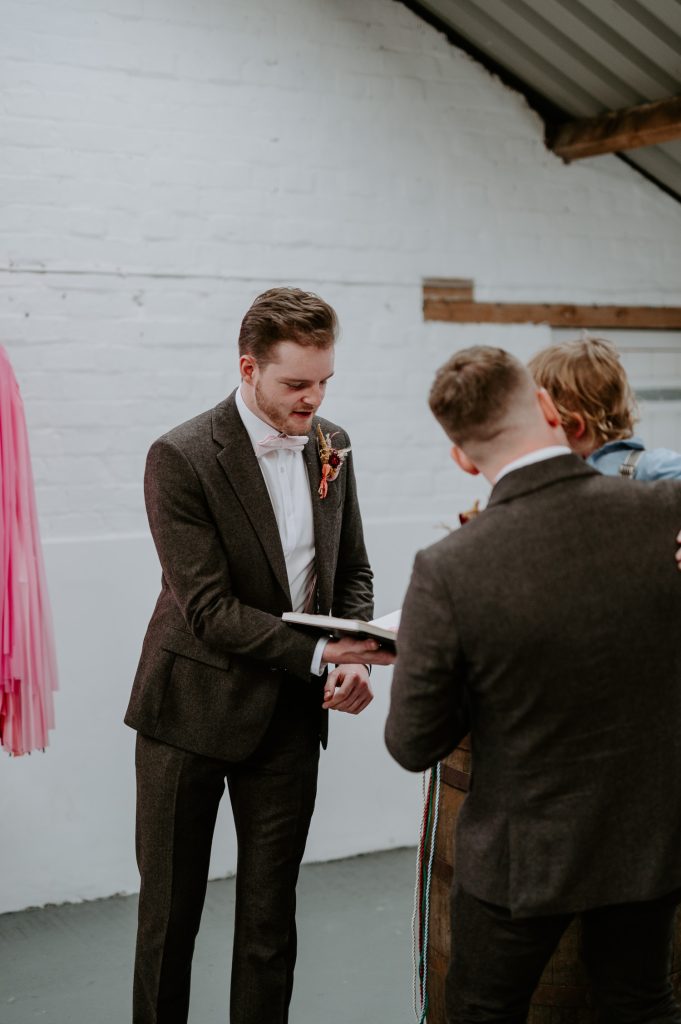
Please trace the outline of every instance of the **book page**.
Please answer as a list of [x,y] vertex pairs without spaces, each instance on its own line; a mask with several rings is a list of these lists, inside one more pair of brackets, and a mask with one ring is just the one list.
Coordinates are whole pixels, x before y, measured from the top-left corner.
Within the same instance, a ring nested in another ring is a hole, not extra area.
[[401,609],[399,609],[380,617],[371,620],[371,624],[381,628],[397,632],[399,626],[401,614]]

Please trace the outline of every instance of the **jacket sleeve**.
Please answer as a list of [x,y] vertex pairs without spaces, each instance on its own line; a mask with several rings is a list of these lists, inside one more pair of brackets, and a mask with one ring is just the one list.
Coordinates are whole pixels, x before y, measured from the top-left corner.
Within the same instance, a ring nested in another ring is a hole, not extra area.
[[368,621],[373,617],[373,578],[364,541],[362,523],[358,503],[356,483],[351,454],[346,461],[347,475],[346,489],[336,571],[335,575],[332,611],[334,615]]
[[227,556],[217,531],[196,472],[183,452],[171,441],[162,438],[152,445],[147,460],[145,476],[145,497],[150,527],[165,579],[191,633],[210,648],[254,658],[274,667],[283,668],[303,678],[309,675],[316,639],[283,623],[277,616],[244,604],[234,597]]
[[393,678],[390,707],[385,730],[385,742],[392,756],[405,768],[412,771],[424,771],[450,753],[470,730],[464,658],[460,648],[454,608],[444,583],[438,576],[438,560],[431,550],[417,554],[402,613],[397,642],[397,659]]

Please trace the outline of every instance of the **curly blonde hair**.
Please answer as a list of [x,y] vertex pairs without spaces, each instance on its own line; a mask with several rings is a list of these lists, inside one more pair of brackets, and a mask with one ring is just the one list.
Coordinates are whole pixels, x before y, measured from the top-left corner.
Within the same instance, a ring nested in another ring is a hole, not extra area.
[[545,388],[555,404],[568,437],[574,433],[575,414],[583,416],[587,436],[599,447],[607,442],[630,437],[638,417],[635,399],[615,346],[605,339],[591,336],[585,331],[580,339],[550,346],[540,351],[530,360],[528,367],[538,386]]

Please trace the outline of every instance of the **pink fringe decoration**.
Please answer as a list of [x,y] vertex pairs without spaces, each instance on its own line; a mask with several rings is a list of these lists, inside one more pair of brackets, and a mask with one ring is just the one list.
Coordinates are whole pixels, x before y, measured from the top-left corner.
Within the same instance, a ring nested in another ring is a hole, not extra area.
[[0,744],[13,756],[45,748],[48,742],[48,730],[54,728],[53,692],[57,689],[57,668],[51,617],[40,540],[27,433],[19,388],[6,352],[0,345],[0,706]]

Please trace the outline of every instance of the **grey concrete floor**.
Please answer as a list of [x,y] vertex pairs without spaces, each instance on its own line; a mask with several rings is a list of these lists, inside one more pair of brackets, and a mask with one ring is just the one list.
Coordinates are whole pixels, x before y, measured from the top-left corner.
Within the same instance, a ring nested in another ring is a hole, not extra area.
[[[380,853],[323,864],[309,865],[302,868],[298,891],[299,952],[290,1024],[405,1024],[414,1018],[411,1008],[411,917],[416,853],[411,849]],[[124,1024],[130,1020],[130,994],[137,897],[116,897],[87,903],[44,908],[0,916],[0,1024]],[[227,1024],[228,985],[235,882],[229,879],[210,883],[194,960],[190,1024]]]

